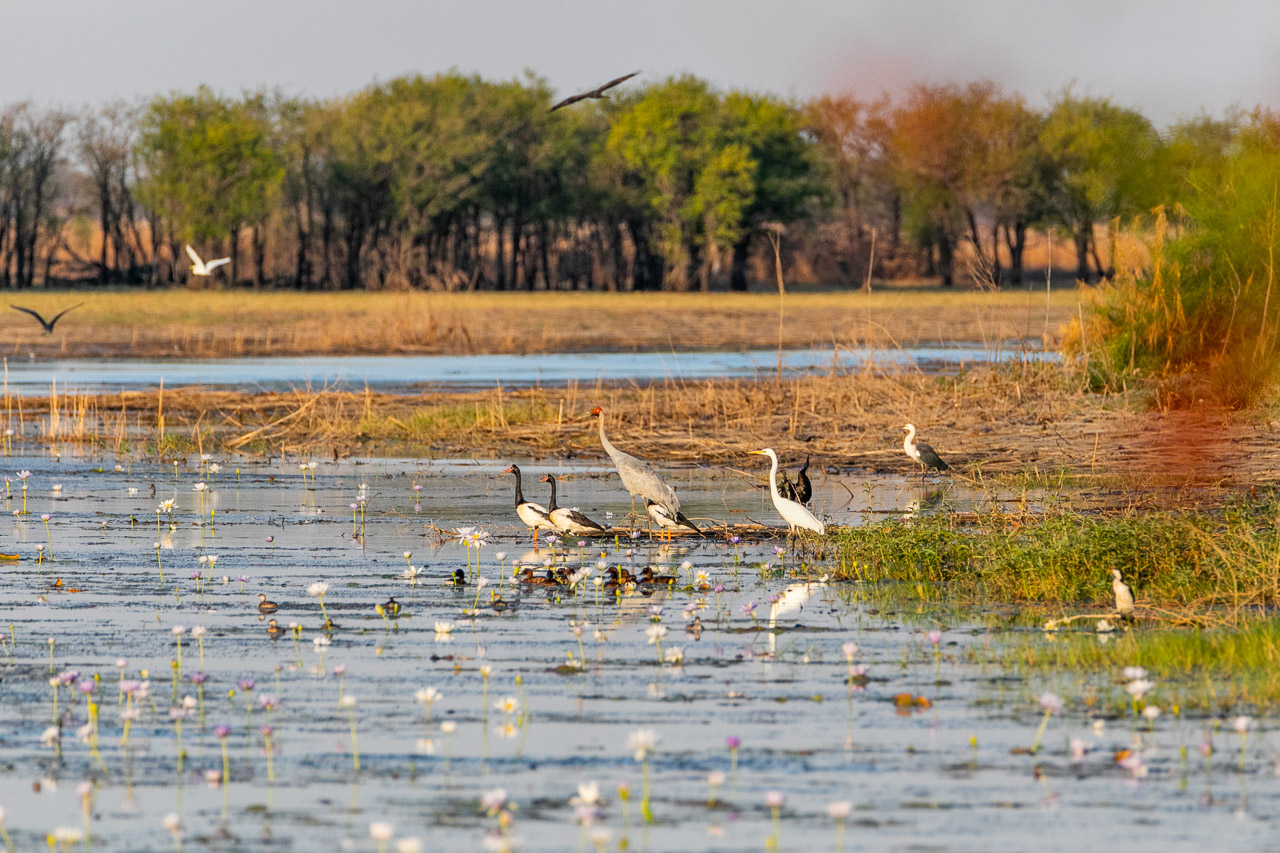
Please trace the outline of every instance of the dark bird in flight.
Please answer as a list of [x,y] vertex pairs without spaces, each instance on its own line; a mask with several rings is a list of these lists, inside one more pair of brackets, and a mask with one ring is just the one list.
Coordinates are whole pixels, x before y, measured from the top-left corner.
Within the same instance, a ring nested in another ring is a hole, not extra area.
[[64,310],[47,321],[37,312],[31,309],[11,304],[11,308],[30,315],[36,319],[42,326],[46,334],[51,334],[54,330],[55,325],[61,317],[70,311],[84,304],[83,302],[72,306]]
[[605,97],[605,91],[616,86],[637,75],[642,72],[638,71],[617,78],[601,85],[594,89],[587,92],[573,95],[553,105],[549,111],[554,111],[586,99],[600,99]]

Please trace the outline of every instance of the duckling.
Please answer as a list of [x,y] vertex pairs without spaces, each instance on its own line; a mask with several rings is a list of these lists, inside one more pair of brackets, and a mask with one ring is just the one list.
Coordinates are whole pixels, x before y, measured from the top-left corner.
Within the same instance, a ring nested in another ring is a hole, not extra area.
[[686,626],[685,633],[688,638],[696,641],[700,639],[703,628],[699,617],[695,615],[694,619]]
[[676,582],[677,578],[672,575],[656,575],[652,567],[646,567],[642,572],[640,578],[640,582],[647,584],[662,585],[671,584]]
[[395,600],[394,596],[391,596],[388,601],[382,605],[382,609],[385,615],[391,618],[394,618],[399,616],[401,609],[401,605]]
[[274,613],[279,610],[279,605],[272,601],[268,601],[265,594],[259,594],[258,597],[259,601],[257,609],[262,613],[266,614],[270,613]]
[[504,612],[510,609],[511,605],[504,600],[500,595],[494,593],[490,606],[495,612]]
[[287,632],[288,630],[279,626],[276,619],[271,619],[268,624],[267,629],[267,633],[270,639],[277,640]]
[[460,586],[466,586],[467,582],[465,572],[463,569],[457,569],[445,583],[449,585]]

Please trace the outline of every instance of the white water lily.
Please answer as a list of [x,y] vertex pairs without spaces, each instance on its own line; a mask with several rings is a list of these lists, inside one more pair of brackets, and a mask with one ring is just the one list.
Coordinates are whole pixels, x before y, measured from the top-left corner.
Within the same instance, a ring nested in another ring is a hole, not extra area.
[[653,751],[659,738],[655,731],[648,729],[639,729],[631,732],[627,743],[628,749],[632,750],[636,761],[643,761],[649,753]]
[[309,585],[307,589],[307,594],[313,597],[322,597],[329,591],[329,584],[325,582],[319,581]]

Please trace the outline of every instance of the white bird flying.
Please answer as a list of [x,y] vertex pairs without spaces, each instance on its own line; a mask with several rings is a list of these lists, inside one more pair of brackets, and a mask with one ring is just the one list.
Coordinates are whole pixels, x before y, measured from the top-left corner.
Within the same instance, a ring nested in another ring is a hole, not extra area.
[[230,258],[226,257],[210,261],[205,263],[194,250],[190,244],[185,245],[186,252],[193,262],[191,269],[192,274],[198,276],[207,276],[211,274],[214,269],[230,262]]
[[771,447],[749,453],[756,455],[767,455],[771,461],[771,469],[769,477],[771,496],[776,509],[788,524],[790,530],[794,532],[798,528],[812,531],[820,535],[825,535],[825,526],[816,516],[800,503],[781,496],[778,489],[776,477],[778,470],[778,459]]
[[915,425],[908,423],[903,428],[907,433],[903,443],[904,453],[922,466],[922,473],[929,469],[944,471],[949,469],[949,465],[939,456],[929,444],[915,441],[916,429]]
[[680,501],[674,490],[659,478],[655,470],[648,464],[614,447],[606,437],[604,423],[604,413],[601,407],[594,407],[589,414],[599,417],[599,430],[602,446],[611,459],[623,485],[631,495],[634,509],[634,501],[637,496],[642,497],[660,506],[670,518],[678,517],[680,510]]

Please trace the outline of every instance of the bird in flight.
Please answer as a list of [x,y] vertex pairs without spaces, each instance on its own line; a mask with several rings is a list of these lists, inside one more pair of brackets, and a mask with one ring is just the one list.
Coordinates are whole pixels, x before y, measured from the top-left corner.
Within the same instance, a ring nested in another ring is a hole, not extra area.
[[554,111],[586,99],[600,99],[605,97],[605,91],[616,86],[637,75],[642,72],[638,71],[614,79],[590,91],[570,96],[552,106],[549,111]]
[[207,276],[211,274],[214,269],[230,262],[230,258],[226,257],[210,261],[205,263],[188,243],[185,247],[187,253],[193,262],[191,269],[192,274],[198,276]]
[[54,330],[55,325],[61,317],[70,311],[84,304],[85,303],[78,303],[66,309],[65,309],[47,321],[37,312],[28,308],[11,304],[11,308],[30,315],[36,319],[42,326],[46,334],[51,334]]

